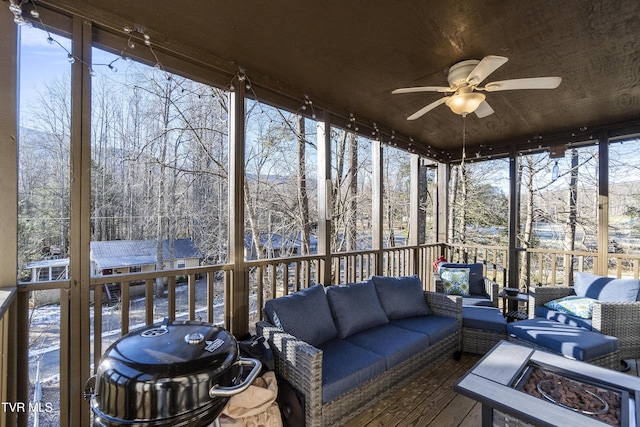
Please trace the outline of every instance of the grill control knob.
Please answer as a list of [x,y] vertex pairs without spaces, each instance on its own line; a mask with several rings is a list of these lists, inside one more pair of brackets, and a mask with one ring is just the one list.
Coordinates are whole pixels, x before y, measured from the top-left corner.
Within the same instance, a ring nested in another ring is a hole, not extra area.
[[204,335],[198,332],[194,332],[187,334],[184,338],[185,342],[191,345],[197,345],[204,341]]

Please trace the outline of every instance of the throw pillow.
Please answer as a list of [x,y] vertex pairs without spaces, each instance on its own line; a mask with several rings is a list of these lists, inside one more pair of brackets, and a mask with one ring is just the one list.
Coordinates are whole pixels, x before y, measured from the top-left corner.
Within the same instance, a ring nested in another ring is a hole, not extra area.
[[385,324],[389,323],[389,320],[381,305],[372,281],[346,285],[331,286],[327,288],[327,295],[330,307],[334,318],[338,327],[338,336],[343,339],[360,331]]
[[577,272],[575,278],[574,287],[574,291],[577,296],[587,297],[606,302],[633,302],[637,300],[640,289],[640,281],[632,279],[620,279],[600,276],[585,272]]
[[372,276],[372,280],[374,284],[381,305],[389,319],[400,319],[408,317],[418,316],[431,314],[424,297],[423,285],[418,275],[412,276],[397,277],[377,276]]
[[484,267],[482,263],[471,263],[467,264],[461,263],[443,263],[439,264],[440,268],[469,268],[469,295],[485,295],[486,293],[484,281]]
[[469,268],[454,268],[442,267],[439,274],[443,284],[443,289],[445,294],[466,296],[469,295]]
[[267,301],[264,308],[265,315],[275,326],[303,341],[315,347],[337,336],[338,332],[333,319],[323,285],[319,284],[292,294]]
[[578,317],[588,319],[592,318],[592,306],[595,299],[573,295],[571,296],[565,297],[544,303],[547,308]]

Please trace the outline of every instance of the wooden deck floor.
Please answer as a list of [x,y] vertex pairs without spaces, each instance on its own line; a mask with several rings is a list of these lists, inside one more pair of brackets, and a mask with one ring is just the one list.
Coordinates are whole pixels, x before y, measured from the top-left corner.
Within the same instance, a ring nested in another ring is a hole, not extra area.
[[[400,389],[372,408],[364,412],[347,423],[344,427],[389,427],[393,426],[430,427],[450,426],[471,427],[481,426],[481,405],[471,399],[455,393],[452,389],[453,384],[479,360],[481,356],[464,354],[459,362],[451,358],[447,359],[425,372],[425,374]],[[640,359],[633,362],[631,368],[627,373],[631,375],[640,376]]]

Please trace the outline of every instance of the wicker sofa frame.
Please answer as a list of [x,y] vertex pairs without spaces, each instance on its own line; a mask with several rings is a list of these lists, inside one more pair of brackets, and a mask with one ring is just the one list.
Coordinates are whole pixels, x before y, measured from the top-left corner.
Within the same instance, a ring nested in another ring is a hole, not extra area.
[[[460,327],[455,333],[428,347],[418,354],[402,362],[358,387],[343,394],[329,402],[323,403],[322,398],[322,351],[300,340],[265,321],[261,321],[256,324],[257,334],[266,337],[274,352],[276,374],[294,387],[305,398],[305,418],[307,427],[318,427],[341,425],[381,400],[391,392],[415,378],[426,368],[461,350],[461,338]],[[432,312],[437,315],[456,318],[459,326],[462,324],[462,298],[424,291],[425,299]]]
[[[640,301],[632,302],[606,302],[598,301],[593,304],[592,323],[592,330],[618,338],[619,358],[623,360],[640,358]],[[575,294],[573,287],[550,287],[531,287],[529,294],[529,318],[535,317],[535,308],[541,306],[550,301]],[[619,365],[619,360],[615,363]]]

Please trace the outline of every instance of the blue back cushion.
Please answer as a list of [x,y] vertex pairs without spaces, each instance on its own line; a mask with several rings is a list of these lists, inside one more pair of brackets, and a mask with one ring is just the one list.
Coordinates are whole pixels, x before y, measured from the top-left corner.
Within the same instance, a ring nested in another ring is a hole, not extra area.
[[266,301],[264,311],[271,323],[303,341],[315,347],[337,336],[338,332],[333,320],[324,287],[319,284],[289,295]]
[[338,327],[338,337],[344,338],[366,329],[389,323],[388,318],[381,305],[372,281],[365,282],[347,285],[333,286],[327,288],[327,295],[333,316]]
[[469,264],[457,263],[441,263],[438,265],[439,269],[443,267],[450,268],[469,268],[469,291],[470,295],[485,295],[486,293],[484,285],[483,267],[483,263],[473,263]]
[[587,297],[606,302],[632,302],[638,300],[640,287],[640,281],[632,279],[619,279],[600,276],[585,272],[578,272],[575,277],[574,290],[576,295],[582,297]]
[[372,279],[381,305],[389,319],[398,319],[408,317],[432,314],[425,300],[422,283],[418,275],[399,277],[373,276]]

